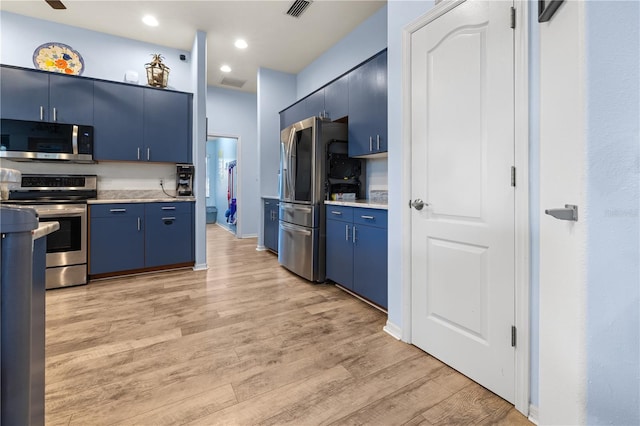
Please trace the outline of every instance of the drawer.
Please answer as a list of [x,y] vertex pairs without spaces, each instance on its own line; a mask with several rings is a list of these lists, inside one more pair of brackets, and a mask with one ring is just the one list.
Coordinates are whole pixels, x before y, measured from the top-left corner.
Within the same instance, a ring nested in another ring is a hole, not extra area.
[[90,216],[91,218],[102,217],[119,217],[136,216],[140,217],[144,216],[144,204],[140,203],[116,203],[112,204],[97,204],[89,206]]
[[351,223],[353,220],[353,209],[352,207],[336,205],[326,205],[326,220],[335,220],[347,222]]
[[146,214],[148,215],[155,216],[185,214],[189,214],[192,212],[193,202],[158,202],[156,203],[145,203]]
[[373,226],[381,228],[387,228],[387,216],[388,212],[387,210],[366,208],[353,208],[353,223]]

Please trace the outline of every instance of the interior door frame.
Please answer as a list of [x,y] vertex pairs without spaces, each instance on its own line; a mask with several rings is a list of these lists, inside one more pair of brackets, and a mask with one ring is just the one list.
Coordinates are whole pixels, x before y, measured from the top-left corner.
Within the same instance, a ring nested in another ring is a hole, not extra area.
[[[515,352],[515,408],[526,416],[529,416],[530,385],[530,263],[529,186],[529,81],[528,71],[529,63],[529,8],[526,0],[513,0],[516,11],[514,42],[514,95],[515,99],[514,120],[515,165],[517,173],[515,192],[515,313],[514,318],[517,331],[517,344]],[[409,202],[412,196],[411,179],[411,42],[412,34],[465,1],[466,0],[443,0],[425,14],[403,28],[402,41],[402,90],[403,108],[402,135],[403,151],[402,200]],[[402,302],[403,311],[401,340],[412,343],[411,328],[411,256],[403,256],[402,261],[403,291]],[[402,251],[411,254],[411,211],[407,208],[403,210]]]
[[[219,133],[207,133],[207,137],[205,141],[205,156],[206,154],[206,144],[209,140],[219,138],[236,139],[236,164],[237,172],[236,170],[237,181],[236,185],[237,191],[236,199],[238,205],[242,205],[242,179],[240,178],[241,166],[241,137],[238,135]],[[238,216],[238,224],[237,222],[235,237],[238,238],[242,238],[242,225],[243,221],[239,220]]]

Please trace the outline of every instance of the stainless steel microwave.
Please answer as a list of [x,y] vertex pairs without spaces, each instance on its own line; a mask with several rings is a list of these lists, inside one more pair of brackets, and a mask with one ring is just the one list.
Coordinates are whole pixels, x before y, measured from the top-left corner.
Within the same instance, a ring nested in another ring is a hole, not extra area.
[[93,162],[93,126],[6,119],[2,119],[0,130],[0,158],[7,158],[15,161],[54,160],[76,162]]

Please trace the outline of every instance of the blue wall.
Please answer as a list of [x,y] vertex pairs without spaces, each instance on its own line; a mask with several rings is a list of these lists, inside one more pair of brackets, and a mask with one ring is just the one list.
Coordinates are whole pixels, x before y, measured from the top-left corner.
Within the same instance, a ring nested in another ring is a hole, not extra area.
[[640,425],[640,228],[639,224],[640,190],[640,42],[640,3],[636,1],[594,1],[586,3],[587,121],[588,190],[587,303],[587,418],[588,424]]
[[233,136],[239,138],[238,166],[239,182],[238,217],[240,237],[256,236],[258,234],[260,214],[259,189],[257,127],[257,99],[255,94],[209,86],[207,86],[207,101],[208,135],[223,136]]
[[387,8],[383,7],[379,10],[304,69],[297,76],[297,99],[301,99],[385,48],[387,44]]
[[0,42],[0,63],[30,68],[34,67],[32,59],[33,52],[39,45],[53,41],[67,44],[80,53],[84,59],[85,69],[83,76],[115,81],[123,81],[126,70],[133,70],[139,73],[139,84],[146,85],[146,77],[144,65],[151,60],[150,53],[161,53],[165,58],[164,62],[171,68],[168,84],[170,88],[188,92],[192,92],[191,66],[189,61],[180,61],[179,54],[190,56],[189,52],[79,28],[28,17],[8,12],[0,12],[0,24],[2,31]]

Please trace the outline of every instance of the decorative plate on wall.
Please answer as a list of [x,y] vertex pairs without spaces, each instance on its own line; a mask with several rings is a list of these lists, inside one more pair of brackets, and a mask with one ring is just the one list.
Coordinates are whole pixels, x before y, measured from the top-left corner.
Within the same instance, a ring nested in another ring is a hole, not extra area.
[[33,54],[33,61],[34,65],[37,69],[54,72],[73,75],[81,75],[84,70],[84,62],[80,53],[76,51],[66,44],[53,42],[43,44],[36,48]]

